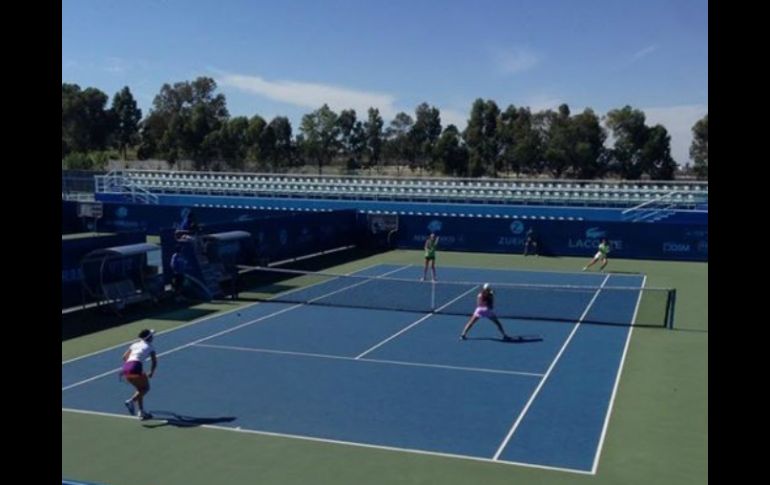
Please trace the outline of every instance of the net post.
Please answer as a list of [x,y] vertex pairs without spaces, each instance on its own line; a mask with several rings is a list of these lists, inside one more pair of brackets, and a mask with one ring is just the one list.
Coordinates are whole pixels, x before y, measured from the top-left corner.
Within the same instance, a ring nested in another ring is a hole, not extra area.
[[673,329],[674,327],[675,301],[676,303],[676,289],[672,289],[669,291],[668,304],[668,309],[666,319],[666,327],[669,329]]
[[433,312],[436,310],[435,297],[435,288],[436,284],[434,279],[431,282],[431,312]]

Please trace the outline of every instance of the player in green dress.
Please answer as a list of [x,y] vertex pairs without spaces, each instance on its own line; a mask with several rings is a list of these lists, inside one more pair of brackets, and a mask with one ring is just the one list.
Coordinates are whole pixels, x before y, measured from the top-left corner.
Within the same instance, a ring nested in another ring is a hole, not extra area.
[[583,271],[585,271],[601,259],[602,264],[599,270],[604,270],[604,269],[608,262],[608,258],[607,257],[610,250],[610,247],[606,239],[602,239],[598,247],[598,250],[592,260],[588,265],[583,268]]
[[433,281],[436,281],[436,277],[435,260],[436,256],[435,254],[439,238],[432,232],[426,240],[424,248],[425,252],[425,259],[424,272],[422,280],[426,280],[429,263],[432,267]]

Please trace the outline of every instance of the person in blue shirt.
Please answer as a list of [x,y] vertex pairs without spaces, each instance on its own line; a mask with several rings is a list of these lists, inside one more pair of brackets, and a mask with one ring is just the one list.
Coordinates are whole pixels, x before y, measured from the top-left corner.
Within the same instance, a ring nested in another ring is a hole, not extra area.
[[172,286],[177,299],[181,298],[181,294],[184,281],[184,277],[186,266],[186,262],[183,255],[181,246],[177,246],[171,257],[170,263],[172,271]]

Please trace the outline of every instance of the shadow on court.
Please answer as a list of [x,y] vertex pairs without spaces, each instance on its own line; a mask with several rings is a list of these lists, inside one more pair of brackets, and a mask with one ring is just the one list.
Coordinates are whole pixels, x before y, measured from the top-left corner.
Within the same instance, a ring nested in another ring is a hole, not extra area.
[[142,424],[147,428],[155,428],[165,426],[188,427],[196,427],[201,425],[225,423],[235,421],[237,417],[200,417],[186,416],[167,411],[150,411],[153,416],[152,421],[164,421],[156,424]]
[[512,338],[508,340],[504,340],[500,338],[484,337],[479,337],[467,336],[465,341],[471,341],[475,340],[480,341],[491,341],[504,344],[519,344],[524,343],[539,342],[543,340],[542,336],[536,335],[532,335],[526,336],[522,335],[520,336],[512,336]]

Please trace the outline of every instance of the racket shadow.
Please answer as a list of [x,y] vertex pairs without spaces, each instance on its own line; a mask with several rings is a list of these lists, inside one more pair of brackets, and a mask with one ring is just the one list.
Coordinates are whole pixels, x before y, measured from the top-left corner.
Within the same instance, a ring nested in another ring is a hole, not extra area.
[[201,417],[187,416],[168,411],[154,411],[150,411],[153,421],[162,421],[161,423],[143,424],[145,428],[155,428],[165,426],[188,427],[195,427],[203,425],[212,424],[227,423],[235,421],[237,418],[232,416],[224,417]]

